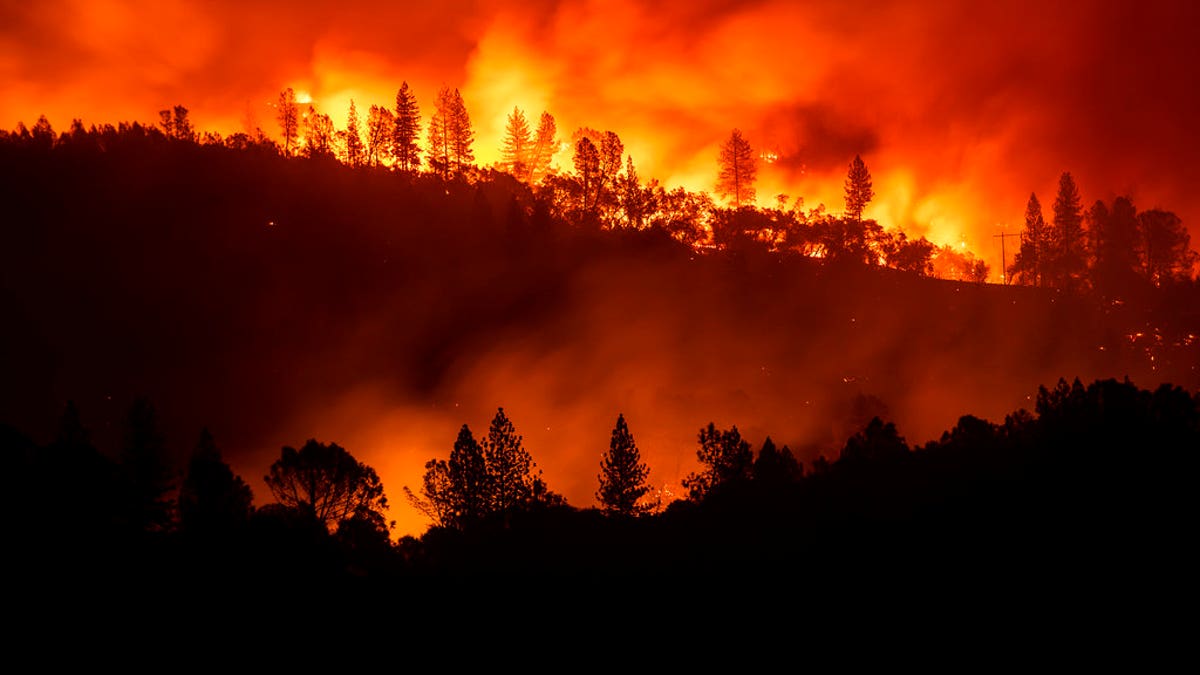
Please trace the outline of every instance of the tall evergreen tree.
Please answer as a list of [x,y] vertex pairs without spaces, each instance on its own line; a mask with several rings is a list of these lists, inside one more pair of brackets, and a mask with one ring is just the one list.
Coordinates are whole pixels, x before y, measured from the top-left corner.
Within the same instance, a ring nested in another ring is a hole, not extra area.
[[354,100],[351,98],[347,118],[347,126],[344,132],[344,143],[346,163],[353,167],[362,166],[365,162],[366,157],[365,148],[360,134],[358,116]]
[[450,89],[446,86],[442,86],[435,100],[435,111],[429,122],[427,151],[428,155],[428,165],[444,179],[450,178],[452,164],[453,132],[453,124],[452,119],[454,104],[454,98]]
[[793,483],[799,480],[803,474],[802,468],[787,445],[778,450],[772,438],[766,438],[758,455],[753,464],[753,477],[755,481],[768,484],[782,484]]
[[624,417],[621,413],[612,432],[609,449],[602,458],[598,489],[596,496],[604,512],[610,515],[629,516],[642,515],[650,511],[651,507],[642,500],[650,489],[646,482],[649,471],[648,465],[641,461],[640,453],[629,430]]
[[466,168],[474,163],[473,146],[474,134],[469,115],[460,92],[456,87],[453,93],[450,118],[450,126],[452,167],[455,175],[461,175]]
[[522,446],[522,437],[517,432],[501,406],[492,420],[487,436],[481,444],[490,479],[491,511],[501,513],[528,503],[532,495],[534,486],[533,463],[531,456]]
[[735,209],[754,201],[757,164],[751,147],[739,129],[734,129],[726,142],[722,144],[718,158],[719,172],[715,191],[720,196],[730,199]]
[[489,512],[493,487],[483,449],[474,437],[468,426],[464,423],[456,440],[448,462],[448,475],[451,506],[449,510],[454,514],[454,520],[459,526],[479,520]]
[[1041,205],[1035,193],[1031,193],[1024,216],[1024,226],[1020,236],[1020,247],[1008,273],[1026,285],[1039,286],[1045,284],[1045,267],[1050,248],[1049,230],[1044,220]]
[[288,87],[281,92],[276,107],[276,118],[279,124],[281,132],[283,155],[288,156],[294,155],[299,133],[299,113],[294,89]]
[[416,98],[405,80],[397,92],[395,109],[392,153],[396,161],[396,167],[405,171],[414,171],[420,166],[420,159],[418,143],[420,132],[420,113]]
[[1087,265],[1086,246],[1080,194],[1074,180],[1069,172],[1064,172],[1060,177],[1058,190],[1053,209],[1053,228],[1051,238],[1051,256],[1047,266],[1048,274],[1052,286],[1066,289],[1077,288],[1083,280]]
[[533,158],[534,142],[533,133],[529,126],[524,113],[520,108],[515,107],[508,117],[505,135],[501,152],[501,163],[508,172],[517,177],[522,178],[528,175],[529,167]]
[[533,148],[531,153],[532,157],[526,178],[529,183],[535,184],[548,174],[553,157],[559,151],[559,141],[557,137],[557,126],[554,118],[549,112],[542,112],[535,135]]
[[217,536],[234,532],[248,523],[252,512],[253,492],[240,476],[235,475],[229,465],[223,460],[211,434],[207,428],[202,430],[197,445],[192,454],[182,483],[178,500],[180,527],[183,532],[200,536]]
[[862,220],[862,215],[866,207],[874,197],[872,178],[860,155],[856,155],[849,167],[844,187],[845,195],[845,217],[849,220],[857,222]]

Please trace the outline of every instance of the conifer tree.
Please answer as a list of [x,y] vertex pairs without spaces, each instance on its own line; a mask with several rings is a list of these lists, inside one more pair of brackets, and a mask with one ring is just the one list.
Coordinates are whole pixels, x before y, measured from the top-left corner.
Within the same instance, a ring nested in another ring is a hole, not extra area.
[[1045,282],[1045,267],[1050,248],[1049,231],[1044,220],[1041,205],[1035,193],[1031,193],[1024,216],[1024,225],[1020,237],[1020,246],[1008,273],[1025,285],[1042,286]]
[[523,112],[518,107],[514,107],[513,111],[509,114],[501,154],[501,164],[512,175],[521,178],[527,176],[533,157],[534,144],[533,133]]
[[488,513],[491,505],[492,482],[482,448],[465,423],[460,430],[449,459],[448,466],[450,512],[454,515],[454,522],[459,526],[478,520]]
[[514,427],[501,406],[492,420],[487,436],[481,445],[488,472],[492,512],[501,513],[528,503],[532,495],[534,483],[532,456],[523,448],[521,435],[516,434]]
[[718,196],[724,197],[732,201],[734,208],[739,208],[744,204],[754,202],[757,165],[750,145],[739,129],[734,129],[729,138],[721,147],[718,158],[719,170],[716,192]]
[[856,155],[850,164],[845,182],[845,218],[855,222],[861,221],[863,212],[874,196],[871,176],[860,155]]
[[430,120],[428,132],[428,145],[427,149],[429,166],[444,179],[448,179],[450,175],[453,143],[452,137],[454,100],[452,92],[447,86],[442,86],[435,100],[435,111]]
[[1053,218],[1050,242],[1050,256],[1046,267],[1051,285],[1057,288],[1069,289],[1078,287],[1083,278],[1087,264],[1085,235],[1083,229],[1081,200],[1076,183],[1069,172],[1064,172],[1060,177],[1058,190],[1053,209]]
[[252,509],[252,491],[240,476],[235,475],[229,465],[224,462],[211,434],[207,428],[202,430],[196,447],[191,456],[178,499],[180,526],[184,532],[204,536],[212,536],[233,531],[249,522]]
[[365,159],[365,148],[359,130],[358,116],[354,102],[351,98],[347,119],[347,127],[344,133],[345,143],[346,163],[355,167],[364,165]]
[[282,141],[282,148],[284,156],[290,156],[294,153],[299,133],[299,115],[296,97],[293,89],[289,87],[281,92],[277,102],[276,118],[280,126]]
[[396,167],[405,171],[414,171],[420,166],[420,159],[418,143],[420,132],[420,114],[415,96],[405,80],[398,91],[396,98],[395,121],[392,152],[396,162]]
[[554,117],[549,112],[543,112],[540,117],[536,132],[526,179],[529,183],[534,184],[538,182],[549,173],[551,163],[554,156],[559,150],[559,141],[557,137],[557,129]]
[[652,507],[641,502],[650,489],[646,483],[649,467],[641,461],[640,453],[629,430],[624,417],[621,413],[612,432],[609,449],[602,459],[598,490],[596,496],[604,512],[610,515],[635,516],[647,513]]
[[469,116],[460,92],[455,88],[450,109],[449,124],[451,155],[453,172],[457,175],[461,175],[465,169],[474,162],[473,148],[474,134]]

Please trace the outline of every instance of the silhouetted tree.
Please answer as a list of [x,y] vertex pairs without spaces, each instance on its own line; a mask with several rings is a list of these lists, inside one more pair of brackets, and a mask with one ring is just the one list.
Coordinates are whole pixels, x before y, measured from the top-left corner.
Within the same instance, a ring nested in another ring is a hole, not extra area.
[[280,92],[277,105],[276,116],[281,132],[283,154],[288,157],[293,154],[299,132],[299,115],[296,97],[293,89],[289,87]]
[[1088,212],[1088,228],[1094,254],[1091,275],[1093,288],[1105,298],[1125,297],[1138,283],[1139,254],[1141,249],[1137,212],[1131,200],[1125,196],[1114,198],[1111,210],[1098,200]]
[[335,443],[325,444],[311,439],[299,450],[286,446],[282,449],[280,458],[273,463],[264,481],[275,497],[284,506],[311,511],[315,517],[331,529],[341,521],[361,512],[367,514],[374,512],[382,516],[382,512],[388,508],[383,486],[374,469],[358,461],[347,451]]
[[449,178],[454,168],[455,136],[455,96],[448,86],[442,86],[435,100],[435,111],[430,120],[428,134],[428,165],[445,179]]
[[1051,250],[1050,232],[1045,223],[1040,203],[1035,193],[1031,193],[1025,212],[1023,228],[1020,237],[1020,246],[1008,273],[1022,283],[1036,287],[1045,284],[1046,262]]
[[32,147],[42,150],[48,150],[52,148],[56,141],[56,135],[47,117],[44,114],[39,116],[29,133],[29,139]]
[[405,80],[398,91],[396,98],[395,121],[392,152],[396,162],[396,167],[405,171],[414,171],[420,166],[420,157],[418,143],[420,132],[420,116],[418,104],[414,95]]
[[173,515],[173,501],[169,495],[173,488],[165,440],[155,409],[148,398],[140,397],[135,399],[126,418],[124,442],[121,455],[121,471],[126,483],[127,513],[128,522],[136,531],[159,532],[169,529]]
[[533,133],[529,126],[524,112],[515,106],[508,117],[503,145],[501,149],[501,164],[508,172],[517,177],[526,177],[528,173],[534,147]]
[[372,105],[369,109],[367,124],[366,153],[366,163],[371,166],[377,166],[385,162],[391,155],[392,138],[395,126],[395,121],[390,110],[382,106]]
[[592,140],[584,136],[579,138],[576,142],[573,160],[578,193],[577,222],[582,222],[588,219],[592,212],[590,208],[590,195],[595,192],[600,182],[600,153]]
[[653,507],[642,501],[651,488],[645,483],[650,469],[641,459],[639,452],[624,417],[621,413],[612,432],[610,447],[601,460],[601,472],[598,476],[599,486],[596,496],[605,514],[632,517],[648,513]]
[[1085,234],[1083,230],[1081,199],[1074,180],[1069,172],[1065,172],[1060,177],[1059,186],[1053,210],[1054,213],[1050,255],[1046,268],[1051,285],[1057,288],[1072,289],[1078,287],[1086,270],[1087,263]]
[[189,110],[181,105],[177,105],[172,108],[160,111],[160,125],[168,138],[181,141],[195,141],[195,134],[192,124],[188,117]]
[[1144,255],[1143,264],[1146,278],[1155,286],[1159,286],[1191,277],[1197,258],[1197,253],[1190,248],[1190,237],[1180,218],[1172,212],[1158,209],[1141,212],[1138,217],[1142,236]]
[[450,141],[451,152],[450,157],[451,166],[455,175],[461,175],[465,169],[474,162],[473,147],[474,133],[469,115],[460,92],[455,88],[451,101],[449,121]]
[[229,465],[223,460],[211,434],[207,428],[202,430],[197,445],[193,451],[181,486],[178,501],[180,527],[183,532],[204,537],[230,533],[248,525],[253,509],[253,497],[251,489],[239,476],[235,475]]
[[534,479],[532,458],[522,445],[522,437],[515,432],[515,427],[500,407],[490,425],[488,433],[482,444],[483,455],[486,463],[490,486],[491,511],[501,513],[528,503],[533,493]]
[[885,422],[879,417],[873,417],[866,427],[847,440],[839,459],[839,463],[853,463],[891,461],[909,456],[910,450],[904,438],[898,434],[893,422]]
[[718,158],[719,172],[715,191],[717,195],[730,199],[735,209],[739,208],[744,204],[753,202],[755,198],[755,186],[757,168],[756,160],[750,145],[739,129],[734,129],[729,138],[721,147]]
[[782,449],[777,449],[771,438],[767,437],[754,462],[752,472],[755,481],[771,484],[795,483],[804,475],[801,465],[795,458],[789,447],[785,445]]
[[559,141],[557,137],[557,129],[554,117],[549,112],[543,112],[540,117],[535,135],[528,172],[526,178],[529,183],[536,184],[549,173],[552,160],[559,149]]
[[328,158],[334,156],[334,148],[335,128],[332,120],[329,115],[318,112],[310,105],[304,117],[304,155],[310,158]]
[[355,167],[363,165],[366,158],[365,148],[360,134],[358,117],[354,100],[351,98],[347,118],[347,127],[343,133],[346,164]]
[[909,239],[903,231],[894,236],[886,247],[885,258],[887,266],[899,270],[911,272],[924,276],[932,275],[933,271],[932,255],[935,249],[934,245],[924,237],[917,239]]
[[736,426],[728,430],[718,430],[712,422],[706,428],[702,428],[699,434],[700,448],[697,453],[698,459],[704,468],[700,471],[689,474],[682,482],[684,488],[688,490],[690,498],[694,501],[701,501],[721,486],[746,480],[751,478],[754,458],[750,444],[742,438]]
[[616,189],[618,202],[624,217],[624,224],[629,227],[642,230],[654,208],[654,190],[649,187],[644,187],[640,184],[638,175],[631,156],[627,156],[624,173],[618,178]]
[[871,176],[865,164],[859,155],[856,155],[850,164],[845,182],[845,217],[852,221],[861,221],[863,212],[874,196]]

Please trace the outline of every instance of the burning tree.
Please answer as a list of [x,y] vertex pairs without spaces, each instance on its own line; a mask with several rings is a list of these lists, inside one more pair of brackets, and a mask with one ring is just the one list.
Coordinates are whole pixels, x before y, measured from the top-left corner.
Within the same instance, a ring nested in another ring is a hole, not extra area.
[[739,208],[745,203],[753,202],[755,198],[756,160],[750,145],[738,128],[734,129],[729,138],[722,146],[718,157],[719,171],[716,191],[718,195],[732,200],[734,208]]

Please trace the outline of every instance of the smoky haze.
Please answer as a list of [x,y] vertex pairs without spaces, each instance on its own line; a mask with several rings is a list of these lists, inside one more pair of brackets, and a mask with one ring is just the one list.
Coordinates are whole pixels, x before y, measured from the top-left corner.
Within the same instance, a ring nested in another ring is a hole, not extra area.
[[759,201],[768,205],[781,193],[839,211],[844,170],[854,154],[862,154],[875,177],[877,198],[865,215],[942,244],[965,244],[990,264],[995,281],[1001,264],[993,233],[1017,230],[1030,191],[1049,204],[1060,172],[1072,171],[1086,203],[1128,193],[1139,207],[1174,209],[1196,236],[1200,210],[1195,191],[1200,138],[1194,125],[1200,111],[1193,70],[1200,57],[1200,7],[1184,2],[1024,2],[922,3],[894,2],[450,2],[422,5],[349,1],[321,7],[275,2],[114,1],[7,4],[0,12],[0,76],[5,80],[0,122],[9,128],[45,113],[60,131],[77,117],[88,123],[156,119],[157,110],[176,104],[188,106],[199,128],[230,132],[257,127],[276,134],[271,104],[284,86],[306,93],[342,127],[351,97],[362,112],[371,104],[391,105],[401,80],[411,83],[428,121],[435,92],[444,84],[461,88],[477,132],[477,158],[485,165],[497,159],[506,116],[517,105],[534,117],[545,109],[556,116],[563,136],[582,126],[618,132],[644,177],[697,190],[713,188],[717,147],[734,126],[743,129],[755,150],[776,152],[781,159],[759,172]]
[[300,446],[308,438],[338,443],[378,470],[391,499],[397,535],[421,533],[428,524],[403,498],[403,486],[419,489],[425,461],[447,457],[462,423],[481,436],[498,407],[504,407],[551,488],[577,507],[593,505],[600,462],[617,415],[624,413],[657,487],[678,496],[680,479],[696,468],[697,431],[708,423],[737,428],[758,448],[768,434],[807,464],[819,455],[834,459],[846,438],[877,414],[893,421],[913,445],[937,438],[965,413],[997,420],[1021,407],[1032,408],[1038,386],[1066,378],[1131,377],[1141,387],[1166,382],[1195,387],[1194,362],[1153,362],[1129,344],[1125,321],[1066,294],[920,278],[890,270],[835,266],[751,249],[701,254],[654,232],[589,232],[539,217],[526,188],[503,174],[473,185],[280,157],[275,154],[168,143],[88,155],[59,149],[40,161],[6,165],[0,196],[15,214],[0,246],[0,304],[9,327],[0,338],[0,365],[8,375],[0,404],[0,419],[46,441],[66,400],[74,400],[103,450],[119,448],[123,416],[134,396],[148,395],[163,415],[171,450],[180,464],[206,425],[236,471],[251,483],[259,506],[272,500],[261,479],[283,445]]

